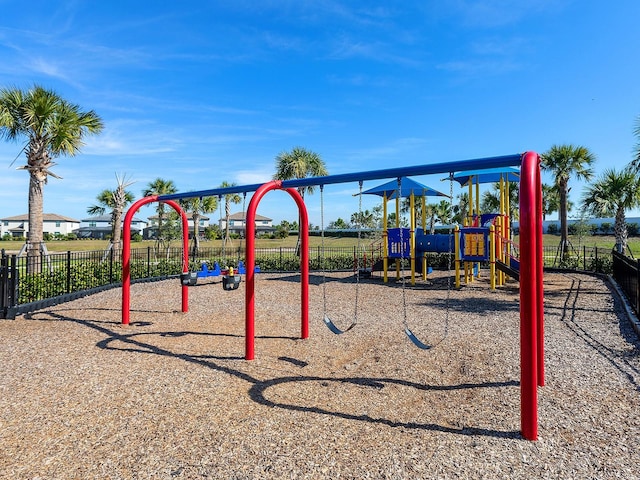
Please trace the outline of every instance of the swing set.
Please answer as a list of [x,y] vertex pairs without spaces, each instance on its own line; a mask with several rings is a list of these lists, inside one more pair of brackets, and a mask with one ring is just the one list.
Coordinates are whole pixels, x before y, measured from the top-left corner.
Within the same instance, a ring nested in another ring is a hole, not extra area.
[[[245,236],[246,240],[245,319],[245,360],[255,359],[255,259],[256,213],[258,205],[265,194],[273,190],[283,190],[293,198],[299,210],[301,246],[300,253],[300,309],[301,339],[309,338],[309,225],[305,202],[296,188],[358,181],[362,193],[362,181],[394,178],[400,183],[402,177],[460,172],[475,169],[488,169],[520,165],[520,354],[521,432],[525,439],[536,440],[538,433],[537,386],[544,386],[544,332],[542,250],[542,200],[539,155],[534,152],[527,153],[435,164],[428,164],[352,173],[278,181],[274,180],[266,183],[146,197],[134,203],[125,216],[123,234],[123,269],[122,324],[129,324],[130,294],[130,224],[134,214],[142,205],[156,201],[167,203],[180,213],[183,225],[183,276],[188,274],[188,229],[186,216],[174,199],[253,192],[246,214]],[[323,286],[324,322],[336,333],[343,333],[352,329],[357,323],[358,290],[360,269],[356,264],[356,310],[352,324],[344,330],[337,327],[326,314],[326,291]],[[424,350],[431,347],[418,339],[407,325],[406,314],[406,302],[403,282],[403,304],[405,311],[405,333],[415,345]],[[182,312],[188,312],[188,287],[182,281]]]

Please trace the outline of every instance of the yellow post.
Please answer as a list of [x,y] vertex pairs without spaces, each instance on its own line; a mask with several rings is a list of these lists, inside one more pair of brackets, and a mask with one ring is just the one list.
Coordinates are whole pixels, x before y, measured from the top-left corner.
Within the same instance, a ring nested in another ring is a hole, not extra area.
[[473,200],[473,184],[472,177],[470,177],[469,182],[469,187],[468,185],[469,190],[468,194],[469,198],[469,203],[468,222],[468,226],[472,226],[473,224],[474,203]]
[[[478,218],[478,226],[483,226],[481,225],[480,224],[480,184],[479,177],[480,176],[476,177],[476,195],[475,199],[476,203],[476,214]],[[477,268],[477,276],[479,279],[480,275],[480,262],[476,262]]]
[[[501,174],[500,181],[500,215],[498,218],[498,238],[497,240],[498,260],[506,264],[505,253],[503,244],[505,236],[505,224],[504,220],[505,216],[505,193],[504,178]],[[504,285],[506,281],[504,272],[500,271],[498,274],[498,285]]]
[[508,260],[511,255],[511,238],[510,225],[511,221],[510,216],[510,186],[507,175],[507,179],[505,185],[505,211],[504,232],[504,236],[507,242],[506,247],[506,254]]
[[454,231],[454,238],[455,272],[455,284],[456,288],[460,288],[460,249],[459,234],[459,230],[460,230],[458,225],[456,225]]
[[415,286],[415,198],[413,190],[410,195],[410,239],[409,237],[410,245],[410,257],[411,279],[411,284]]
[[383,195],[383,279],[384,283],[388,283],[388,238],[387,215],[387,198],[386,191]]
[[489,280],[491,283],[491,290],[496,290],[496,251],[495,247],[496,241],[496,228],[493,224],[489,228]]

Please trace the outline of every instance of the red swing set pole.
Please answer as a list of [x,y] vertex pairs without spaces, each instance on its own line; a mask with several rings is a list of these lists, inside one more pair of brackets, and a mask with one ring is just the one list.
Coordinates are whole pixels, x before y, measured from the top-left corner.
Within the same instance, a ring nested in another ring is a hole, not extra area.
[[[157,201],[161,201],[172,207],[181,216],[183,233],[183,246],[182,273],[188,273],[188,221],[185,213],[178,203],[172,200],[159,200],[157,195],[152,195],[141,199],[137,201],[130,207],[125,216],[123,223],[123,241],[122,262],[123,266],[122,285],[122,324],[127,325],[130,323],[130,301],[131,267],[130,261],[131,255],[131,222],[135,214],[141,206]],[[188,312],[188,286],[182,283],[182,312]]]
[[255,358],[255,232],[255,221],[258,204],[264,195],[271,190],[283,189],[294,199],[299,209],[301,244],[300,260],[301,278],[301,338],[306,339],[309,335],[309,255],[308,240],[309,226],[307,210],[302,197],[295,188],[282,189],[282,181],[271,181],[262,185],[257,189],[252,197],[247,210],[245,232],[247,252],[246,250],[245,323],[246,330],[245,339],[245,360],[251,360]]
[[535,152],[526,152],[522,158],[520,188],[520,269],[520,339],[521,373],[520,377],[521,393],[521,433],[527,440],[538,440],[538,413],[537,386],[544,386],[544,325],[543,292],[542,237],[542,214],[541,182],[539,165],[540,159]]

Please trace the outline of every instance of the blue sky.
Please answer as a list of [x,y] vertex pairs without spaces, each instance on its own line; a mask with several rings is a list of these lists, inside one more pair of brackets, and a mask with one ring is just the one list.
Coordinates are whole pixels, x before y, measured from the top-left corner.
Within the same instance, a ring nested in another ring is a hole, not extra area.
[[[495,0],[345,1],[331,0],[197,1],[32,1],[26,5],[12,0],[0,0],[0,85],[26,88],[36,83],[55,90],[65,98],[99,114],[106,124],[102,135],[89,139],[78,157],[62,157],[54,171],[64,180],[50,179],[45,191],[45,211],[82,219],[102,189],[116,186],[116,172],[137,182],[129,188],[139,198],[143,189],[157,177],[173,180],[180,191],[215,188],[223,181],[251,184],[269,180],[275,171],[275,155],[299,145],[321,154],[331,174],[504,155],[531,150],[543,152],[554,144],[586,145],[597,157],[596,173],[613,166],[621,168],[630,161],[636,139],[632,133],[640,112],[640,63],[638,59],[640,4],[637,0],[596,1],[546,0]],[[28,174],[15,168],[25,163],[18,144],[0,142],[0,218],[27,212]],[[358,211],[357,184],[327,186],[325,194],[325,223]],[[277,221],[297,219],[293,202],[280,192],[271,192],[262,202],[258,212]],[[311,223],[320,224],[319,194],[307,197]],[[417,179],[448,193],[448,182],[425,177]],[[578,204],[582,185],[572,180],[571,200]],[[364,208],[372,208],[380,198],[364,198]],[[141,216],[153,214],[151,208],[144,207]],[[365,189],[384,182],[365,182]]]

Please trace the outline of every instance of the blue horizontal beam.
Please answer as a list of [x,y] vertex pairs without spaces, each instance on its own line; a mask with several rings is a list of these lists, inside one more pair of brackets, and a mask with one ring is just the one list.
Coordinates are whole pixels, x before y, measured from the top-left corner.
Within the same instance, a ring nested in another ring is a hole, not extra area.
[[[450,174],[463,171],[497,168],[511,166],[520,166],[522,154],[508,155],[467,160],[384,169],[342,174],[286,180],[282,182],[282,188],[293,188],[375,180],[423,175],[440,174],[445,173]],[[220,196],[240,193],[244,194],[255,191],[263,184],[257,184],[245,185],[163,195],[158,196],[159,201],[214,196]]]

